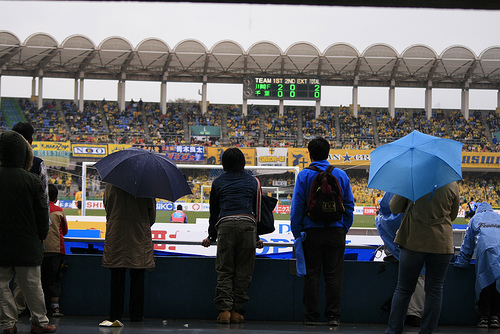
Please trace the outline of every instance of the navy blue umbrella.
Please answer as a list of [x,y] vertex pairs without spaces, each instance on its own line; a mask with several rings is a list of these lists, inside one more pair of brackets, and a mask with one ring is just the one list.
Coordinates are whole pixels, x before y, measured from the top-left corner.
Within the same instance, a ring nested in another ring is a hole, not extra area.
[[165,156],[158,153],[140,148],[133,147],[113,153],[103,158],[94,165],[101,176],[101,180],[114,185],[124,190],[137,197],[159,198],[174,201],[184,196],[192,193],[190,188],[184,176],[173,162]]

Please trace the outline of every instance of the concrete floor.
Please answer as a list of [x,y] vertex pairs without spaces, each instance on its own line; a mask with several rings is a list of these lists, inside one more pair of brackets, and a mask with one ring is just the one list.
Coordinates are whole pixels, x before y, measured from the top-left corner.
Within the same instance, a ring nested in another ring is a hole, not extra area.
[[[242,324],[219,325],[216,321],[185,319],[147,319],[142,322],[131,322],[127,320],[122,321],[125,327],[100,327],[99,323],[105,318],[91,317],[64,316],[59,318],[50,318],[50,323],[58,327],[56,333],[65,334],[107,333],[114,334],[170,332],[195,333],[222,333],[226,334],[239,333],[257,333],[261,334],[270,333],[353,333],[361,334],[368,333],[384,333],[386,328],[385,324],[365,324],[343,323],[338,327],[330,327],[325,323],[314,326],[307,326],[297,322],[268,322],[248,321]],[[440,326],[435,333],[460,333],[464,334],[483,333],[500,333],[500,329],[480,329],[473,326]],[[17,325],[18,333],[29,333],[30,329],[29,317],[23,316]],[[404,333],[418,333],[418,328],[406,327]]]

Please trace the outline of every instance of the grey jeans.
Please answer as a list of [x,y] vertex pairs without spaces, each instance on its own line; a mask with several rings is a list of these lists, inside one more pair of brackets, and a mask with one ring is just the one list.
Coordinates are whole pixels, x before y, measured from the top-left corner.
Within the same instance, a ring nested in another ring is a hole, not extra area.
[[244,314],[243,306],[249,299],[246,293],[250,285],[254,269],[255,259],[256,235],[256,228],[255,223],[243,216],[234,216],[228,219],[227,218],[218,225],[217,234],[217,249],[216,264],[217,280],[216,295],[214,302],[219,311],[235,311],[241,314]]

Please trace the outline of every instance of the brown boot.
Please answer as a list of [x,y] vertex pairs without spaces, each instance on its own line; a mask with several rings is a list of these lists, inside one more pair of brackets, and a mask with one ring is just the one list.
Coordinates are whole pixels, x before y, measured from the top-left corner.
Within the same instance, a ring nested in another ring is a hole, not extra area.
[[223,324],[228,324],[230,323],[231,313],[228,311],[224,311],[220,312],[218,317],[217,318],[217,322]]
[[231,311],[230,322],[233,323],[243,323],[244,321],[244,316],[235,311]]
[[31,333],[52,333],[56,331],[57,327],[54,325],[46,324],[46,325],[42,327],[41,325],[36,323],[32,323],[31,326]]

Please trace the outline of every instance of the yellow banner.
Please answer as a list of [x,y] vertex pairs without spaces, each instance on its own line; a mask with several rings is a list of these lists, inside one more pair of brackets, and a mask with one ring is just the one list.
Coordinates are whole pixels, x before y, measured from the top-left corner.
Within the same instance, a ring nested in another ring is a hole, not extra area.
[[38,150],[59,151],[64,151],[71,152],[71,143],[70,141],[62,142],[40,141],[33,141],[32,146],[33,150]]
[[[331,149],[329,155],[328,160],[332,165],[337,166],[370,166],[370,154],[372,150],[343,150]],[[307,148],[288,148],[288,166],[298,166],[302,168],[309,166],[310,162],[309,154]]]
[[500,153],[484,152],[462,152],[462,168],[500,168]]
[[132,147],[132,145],[126,144],[108,144],[108,155],[113,153],[119,151]]
[[[222,155],[226,148],[208,147],[207,150],[207,164],[214,165],[221,165],[221,159]],[[238,148],[241,150],[245,157],[245,161],[246,165],[251,165],[251,166],[255,165],[256,156],[256,152],[254,148]]]
[[306,167],[309,166],[310,162],[308,150],[305,148],[288,148],[288,166],[299,166],[301,169]]
[[104,157],[108,155],[108,144],[101,144],[103,145],[95,144],[79,143],[77,144],[72,144],[71,147],[72,156],[79,158],[91,157],[96,158],[100,158]]

